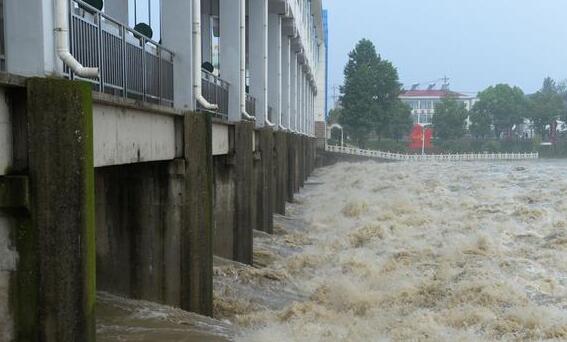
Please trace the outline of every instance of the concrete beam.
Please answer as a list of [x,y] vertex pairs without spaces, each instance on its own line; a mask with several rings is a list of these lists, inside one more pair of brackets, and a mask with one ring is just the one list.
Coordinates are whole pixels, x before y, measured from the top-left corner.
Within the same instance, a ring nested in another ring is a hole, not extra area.
[[28,81],[29,167],[31,194],[32,221],[38,233],[39,283],[39,317],[41,324],[40,341],[95,341],[95,235],[94,216],[95,212],[94,195],[93,128],[91,87],[87,83],[41,78]]
[[212,150],[212,126],[210,114],[204,113],[187,113],[185,120],[185,156],[186,168],[184,225],[181,232],[181,277],[182,287],[181,300],[183,309],[206,315],[212,315],[213,277],[213,229],[214,225],[213,216],[214,198],[213,185]]

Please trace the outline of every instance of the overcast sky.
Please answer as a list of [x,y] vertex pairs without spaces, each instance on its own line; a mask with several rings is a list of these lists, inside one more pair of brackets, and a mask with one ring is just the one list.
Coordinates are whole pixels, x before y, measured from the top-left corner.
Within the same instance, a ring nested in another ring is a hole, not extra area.
[[330,22],[329,81],[330,87],[341,84],[348,53],[361,38],[367,38],[373,41],[381,55],[393,62],[398,69],[401,81],[409,87],[414,83],[426,83],[446,75],[451,78],[451,89],[461,91],[476,92],[496,83],[508,83],[519,86],[526,92],[532,92],[538,89],[546,75],[560,80],[567,79],[567,0],[324,0],[324,7],[328,9]]

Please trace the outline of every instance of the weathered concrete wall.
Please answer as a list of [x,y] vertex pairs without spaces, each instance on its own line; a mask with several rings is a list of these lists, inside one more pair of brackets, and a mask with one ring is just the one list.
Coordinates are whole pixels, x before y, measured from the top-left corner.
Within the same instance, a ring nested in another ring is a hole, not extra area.
[[253,261],[253,236],[254,222],[252,218],[253,194],[253,153],[252,149],[253,145],[253,137],[254,123],[250,122],[242,122],[235,125],[234,146],[234,157],[236,200],[235,225],[234,242],[234,260],[251,265]]
[[273,233],[273,215],[274,209],[273,184],[272,177],[273,173],[274,137],[273,132],[271,128],[264,128],[257,131],[257,151],[260,159],[255,162],[255,168],[254,172],[256,191],[256,229],[269,233]]
[[206,113],[186,113],[184,128],[184,156],[186,163],[184,225],[181,234],[181,279],[182,289],[181,300],[183,309],[210,316],[213,312],[213,241],[214,219],[213,161],[212,154],[212,124],[210,115]]
[[12,124],[11,114],[8,105],[6,95],[6,88],[0,88],[0,176],[8,174],[12,167],[13,155],[13,147]]
[[92,100],[90,86],[85,83],[51,79],[30,79],[27,84],[29,145],[29,172],[31,191],[31,208],[33,225],[38,235],[38,243],[36,251],[39,256],[39,298],[40,340],[57,342],[76,341],[95,341],[95,261],[94,186]]
[[288,151],[287,146],[288,134],[281,131],[274,132],[274,163],[273,161],[274,172],[273,179],[274,183],[274,187],[273,191],[274,195],[274,211],[279,214],[285,215],[286,209],[286,203],[288,198],[287,193],[288,165],[287,167],[288,159]]
[[29,341],[37,340],[39,335],[38,314],[39,309],[38,302],[39,285],[38,270],[37,235],[31,224],[30,216],[29,183],[27,176],[0,176],[0,341]]
[[215,194],[214,217],[214,254],[221,257],[232,260],[234,256],[234,241],[236,209],[236,186],[234,169],[231,161],[232,157],[226,155],[214,156],[214,182]]
[[94,154],[96,167],[119,165],[140,162],[161,161],[174,159],[177,155],[176,143],[180,144],[177,138],[176,121],[177,114],[173,113],[166,113],[154,112],[106,103],[94,103]]
[[170,162],[156,162],[103,168],[97,169],[95,175],[96,185],[97,267],[97,288],[131,298],[148,300],[180,307],[180,270],[181,266],[180,245],[180,230],[182,226],[185,166],[183,159]]
[[222,155],[228,155],[230,147],[229,136],[229,125],[225,124],[217,123],[212,123],[212,144],[213,156]]
[[14,318],[11,311],[10,304],[10,285],[11,277],[16,271],[17,254],[15,248],[15,242],[13,241],[14,225],[13,219],[8,215],[0,210],[0,341],[5,342],[14,340]]

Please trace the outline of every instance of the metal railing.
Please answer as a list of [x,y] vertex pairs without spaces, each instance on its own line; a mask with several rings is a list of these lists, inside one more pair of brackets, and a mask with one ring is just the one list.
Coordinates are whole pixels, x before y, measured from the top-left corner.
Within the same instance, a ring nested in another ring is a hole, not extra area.
[[346,154],[395,161],[478,161],[487,160],[491,161],[506,160],[535,160],[539,159],[539,153],[481,153],[459,154],[433,155],[416,155],[395,153],[360,149],[356,148],[328,145],[326,147],[326,151],[330,152]]
[[[229,94],[229,83],[223,80],[217,76],[202,69],[202,92],[203,96],[209,103],[218,105],[218,110],[214,111],[207,110],[210,112],[216,117],[223,120],[228,120]],[[197,104],[198,110],[205,110],[198,104]]]
[[[69,0],[70,16],[70,35],[71,53],[82,64],[87,67],[100,67],[100,79],[83,79],[94,84],[95,90],[116,95],[168,106],[173,106],[174,97],[173,52],[163,47],[158,43],[139,33],[94,8],[80,0]],[[70,78],[75,79],[80,78],[66,68]]]
[[246,95],[246,112],[251,116],[256,116],[256,99],[253,97],[247,94]]
[[267,112],[268,120],[272,123],[274,123],[273,112],[273,108],[270,106],[268,106],[268,114]]

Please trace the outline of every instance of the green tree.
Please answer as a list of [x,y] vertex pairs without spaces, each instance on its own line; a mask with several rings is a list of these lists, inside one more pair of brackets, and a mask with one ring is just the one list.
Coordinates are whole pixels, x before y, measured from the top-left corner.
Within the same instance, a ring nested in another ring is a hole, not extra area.
[[341,89],[341,103],[343,107],[339,122],[345,129],[349,136],[361,147],[365,147],[370,133],[375,132],[383,135],[387,129],[392,110],[396,108],[401,89],[401,85],[398,80],[398,75],[397,71],[390,62],[382,59],[377,53],[374,44],[370,41],[363,38],[349,54],[349,60],[344,70],[345,82]]
[[540,91],[530,97],[530,113],[529,117],[533,124],[535,130],[543,138],[547,135],[546,126],[551,124],[555,120],[561,118],[565,113],[565,104],[560,89],[552,79],[548,77],[544,81],[543,85]]
[[488,116],[491,118],[496,136],[500,137],[503,132],[511,133],[513,126],[522,122],[527,113],[528,104],[523,92],[519,87],[512,87],[506,84],[499,84],[490,87],[478,94],[479,100],[475,105],[473,111],[485,117]]
[[339,107],[335,108],[334,108],[329,111],[329,115],[328,120],[327,120],[329,124],[339,123],[342,113],[342,109]]
[[452,97],[447,97],[435,105],[435,115],[433,115],[432,121],[435,137],[444,140],[457,139],[464,136],[465,132],[466,118],[469,115],[464,103],[458,101]]
[[492,119],[490,115],[485,111],[475,111],[474,107],[470,114],[471,124],[469,130],[473,137],[485,139],[493,134],[492,129]]
[[390,110],[390,114],[387,122],[387,126],[385,130],[385,136],[394,139],[398,141],[408,134],[409,134],[413,125],[413,121],[411,117],[411,109],[412,108],[400,101],[397,101]]

